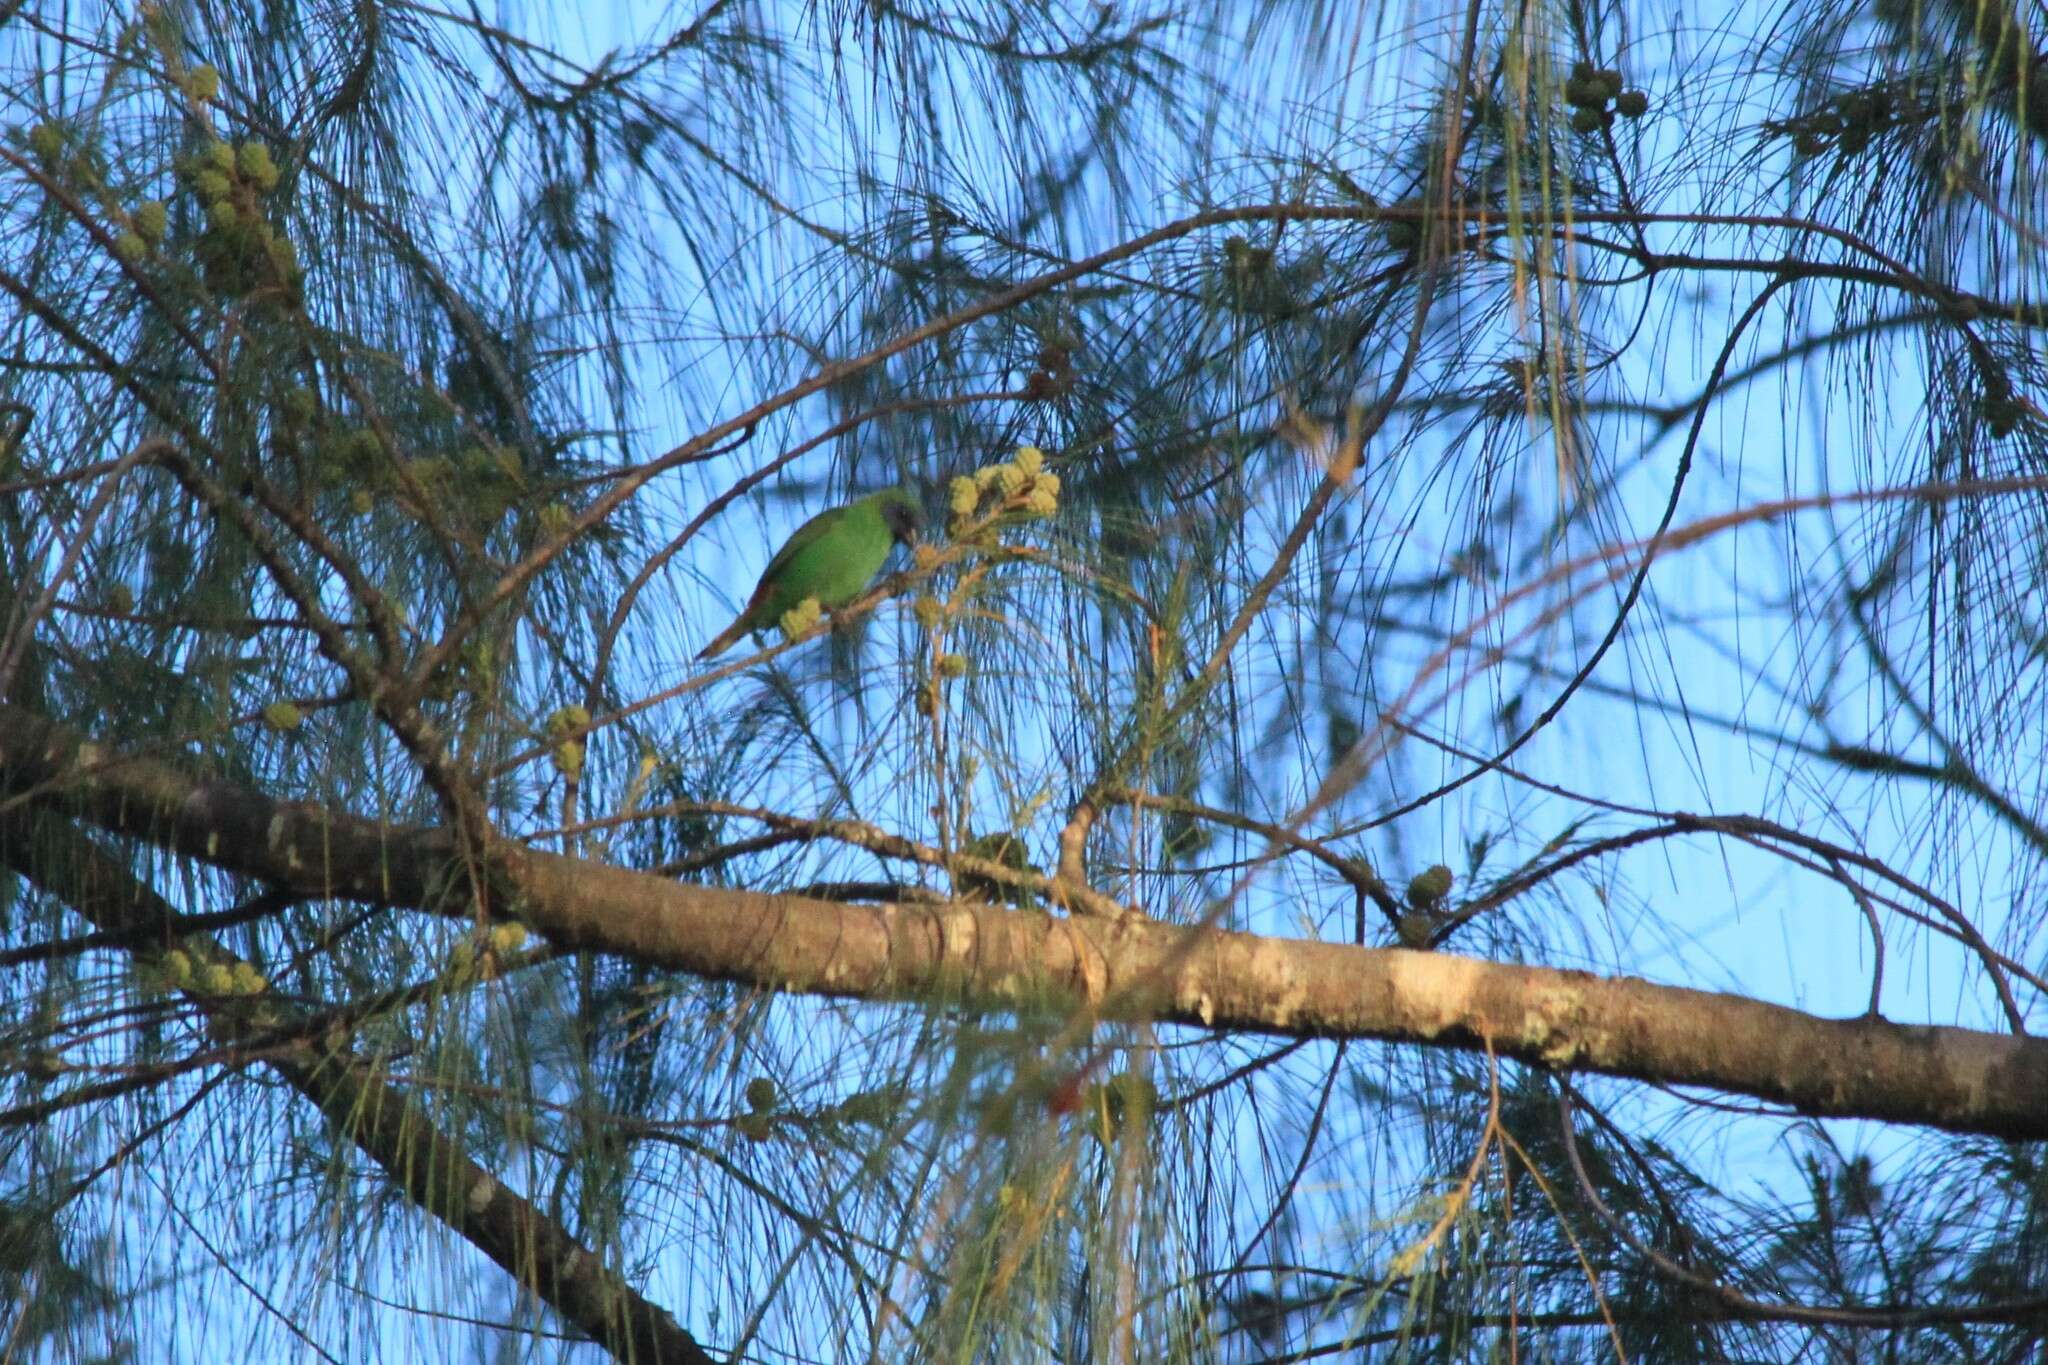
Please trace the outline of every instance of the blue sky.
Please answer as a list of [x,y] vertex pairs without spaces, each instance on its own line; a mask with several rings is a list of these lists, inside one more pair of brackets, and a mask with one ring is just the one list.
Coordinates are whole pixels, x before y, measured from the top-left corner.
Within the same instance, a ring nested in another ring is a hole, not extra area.
[[[1609,694],[1583,694],[1515,759],[1520,771],[1621,805],[1769,817],[1865,847],[1944,894],[2025,961],[2039,959],[2039,894],[1983,810],[1922,787],[1854,788],[1771,737],[1806,738],[1807,706],[1823,702],[1848,739],[1905,730],[1877,688],[1831,674],[1830,629],[1792,571],[1866,553],[1867,521],[1811,513],[1726,534],[1658,563],[1626,634],[1592,681],[1667,701],[1656,713]],[[627,454],[644,458],[745,407],[804,367],[761,336],[861,304],[817,268],[818,228],[862,227],[894,198],[856,187],[856,164],[908,165],[891,110],[904,88],[860,40],[834,37],[823,9],[777,9],[793,45],[826,42],[844,63],[838,81],[793,91],[788,126],[763,132],[763,162],[788,177],[776,190],[811,226],[756,207],[669,254],[668,313],[630,342],[621,360],[640,387]],[[1554,895],[1511,906],[1517,949],[1536,961],[1748,995],[1838,1017],[1864,1010],[1875,956],[1861,907],[1833,883],[1738,841],[1690,836],[1596,862]],[[1077,257],[1206,199],[1237,198],[1271,178],[1267,147],[1339,148],[1358,179],[1375,184],[1368,134],[1423,98],[1440,69],[1346,14],[1314,67],[1275,32],[1219,68],[1238,93],[1210,149],[1097,167],[1087,214],[1041,226],[1038,248]],[[1676,522],[1788,494],[1867,483],[1870,450],[1905,468],[1924,441],[1924,379],[1901,347],[1876,394],[1821,358],[1741,387],[1711,411]],[[843,487],[845,464],[941,478],[1005,456],[1019,437],[1059,446],[1009,404],[988,404],[983,448],[903,451],[890,443],[905,425],[862,430],[731,509],[651,586],[630,657],[629,693],[659,691],[689,676],[688,657],[727,619],[782,536]],[[1311,542],[1281,600],[1313,602],[1329,569],[1349,610],[1363,615],[1388,583],[1437,572],[1469,538],[1487,447],[1443,440],[1455,422],[1408,443],[1374,445],[1337,522]],[[832,810],[831,767],[874,780],[877,736],[916,741],[897,663],[912,660],[916,639],[892,606],[878,613],[855,686],[822,644],[783,659],[785,675],[818,706],[821,757],[792,748],[745,771],[731,796],[810,815]],[[1635,822],[1493,775],[1364,845],[1394,882],[1440,859],[1464,874],[1471,840],[1498,837],[1488,874],[1503,872],[1555,834],[1615,832]],[[1728,329],[1760,279],[1704,286],[1664,278],[1604,300],[1606,336],[1639,307],[1652,321],[1590,391],[1668,401],[1697,392]],[[1349,1219],[1398,1218],[1442,1165],[1419,1124],[1362,1110],[1333,1120],[1299,1226],[1307,1244]],[[1599,470],[1617,481],[1601,513],[1544,548],[1523,541],[1437,625],[1458,629],[1547,564],[1651,529],[1668,493],[1683,427],[1652,439],[1619,418],[1598,427]],[[1393,630],[1347,634],[1329,672],[1306,678],[1296,669],[1303,618],[1281,609],[1245,644],[1237,679],[1247,697],[1294,699],[1271,713],[1305,725],[1326,688],[1356,699],[1398,696],[1437,641]],[[1494,669],[1415,723],[1475,749],[1499,739],[1498,708],[1524,687],[1531,716],[1599,636],[1612,595],[1514,644],[1546,670]],[[1886,917],[1883,1011],[1892,1020],[1997,1027],[1983,975],[1954,944]],[[1064,679],[1017,673],[988,683],[1014,691],[1023,723],[977,787],[981,819],[1002,819],[1041,784],[1073,776],[1052,715]],[[1745,79],[1714,36],[1687,32],[1671,51],[1649,39],[1629,65],[1660,103],[1633,152],[1642,168],[1679,155],[1689,82]],[[827,1094],[860,1087],[863,1057],[846,1045],[878,1038],[883,1015],[791,1002],[775,1005],[771,1044]],[[1731,1193],[1763,1184],[1793,1195],[1804,1141],[1775,1122],[1691,1119],[1686,1151]],[[732,456],[662,481],[643,501],[653,529],[677,526],[736,478],[842,415],[823,399],[788,409]],[[1032,187],[1005,182],[1001,98],[963,78],[947,115],[955,141],[933,176],[971,179],[994,206],[1028,201]],[[1288,866],[1257,877],[1233,918],[1264,933],[1348,935],[1351,906],[1330,884]],[[649,1291],[712,1342],[728,1341],[736,1311],[719,1278],[680,1254],[659,1254]],[[1298,1131],[1332,1049],[1317,1045],[1260,1081],[1264,1111],[1232,1110],[1241,1138]],[[1243,561],[1256,568],[1294,516],[1311,476],[1283,455],[1254,466]],[[389,1358],[448,1344],[436,1325],[329,1285],[319,1306],[323,1328],[353,1319]],[[1339,809],[1343,819],[1365,818],[1467,766],[1411,739]],[[1326,771],[1306,739],[1258,765],[1245,807],[1276,821],[1301,808]],[[624,8],[580,11],[556,36],[592,61],[629,36],[666,32],[691,15]],[[267,1210],[201,1152],[169,1177],[193,1203],[258,1235]],[[461,1291],[484,1318],[504,1311],[503,1282],[459,1248],[420,1253],[442,1309]],[[752,674],[659,713],[668,735],[709,734],[765,693]],[[652,1228],[676,1228],[672,1249],[710,1234],[681,1164],[640,1190]],[[849,806],[924,837],[929,787],[883,772]],[[1562,504],[1572,461],[1538,425],[1516,446],[1526,498]],[[196,1355],[235,1341],[278,1342],[277,1323],[233,1309],[179,1320]],[[1738,363],[1827,324],[1816,311],[1766,314]],[[1849,1123],[1829,1125],[1842,1148],[1904,1157],[1921,1135]],[[1227,1043],[1172,1052],[1167,1076],[1209,1075],[1252,1049]],[[1050,645],[1074,617],[1022,619],[1042,580],[1019,574],[1003,608]],[[1261,1219],[1260,1184],[1284,1176],[1292,1154],[1279,1149],[1244,1177],[1243,1222]],[[1411,1052],[1362,1043],[1349,1053],[1357,1075],[1406,1066]],[[536,1003],[509,994],[489,1005],[496,1046]],[[1656,1129],[1686,1111],[1647,1092],[1629,1102]],[[779,1249],[735,1239],[726,1250],[766,1274]],[[507,28],[562,24],[572,11],[501,12]],[[1091,529],[1077,512],[1048,543],[1084,551]],[[1729,249],[1738,239],[1669,228],[1652,238]],[[1052,802],[1031,829],[1040,859],[1063,812]],[[871,861],[790,861],[790,881]],[[275,1268],[281,1298],[304,1284],[287,1248]],[[1557,599],[1546,593],[1504,618],[1510,634]],[[1218,838],[1217,858],[1257,855],[1257,840]],[[416,1225],[402,1209],[387,1226],[401,1242]],[[179,1234],[164,1221],[131,1251]],[[1080,108],[1053,130],[1085,136]],[[2013,715],[2014,740],[2039,738]],[[1657,209],[1699,207],[1664,194]],[[794,1334],[801,1312],[770,1324]]]
[[[1516,758],[1519,770],[1620,804],[1713,814],[1760,814],[1870,850],[1965,908],[1992,940],[2038,957],[2018,923],[2036,923],[2038,895],[2010,865],[2008,837],[1979,809],[1922,785],[1862,790],[1789,752],[1774,736],[1804,737],[1808,703],[1824,703],[1846,739],[1885,733],[1892,704],[1877,688],[1829,676],[1828,626],[1797,603],[1794,566],[1825,565],[1868,548],[1854,515],[1806,514],[1729,533],[1659,562],[1623,639],[1592,681],[1664,699],[1661,712],[1585,694]],[[1736,840],[1690,836],[1592,865],[1565,901],[1519,907],[1536,960],[1757,997],[1831,1017],[1860,1014],[1869,1001],[1874,949],[1861,907],[1836,884]],[[1781,496],[1867,484],[1872,449],[1889,468],[1911,467],[1926,436],[1916,361],[1895,348],[1882,394],[1843,390],[1844,369],[1821,357],[1733,389],[1709,413],[1677,522]],[[1321,146],[1414,101],[1435,68],[1400,59],[1391,40],[1355,78],[1315,82],[1281,58],[1270,81],[1252,80],[1206,167],[1165,156],[1129,176],[1089,225],[1067,225],[1043,245],[1078,256],[1185,207],[1190,176],[1261,178],[1246,156],[1275,141]],[[1345,512],[1363,547],[1352,590],[1440,566],[1470,528],[1463,484],[1477,456],[1426,439],[1395,452],[1372,450]],[[1643,308],[1653,323],[1591,391],[1668,402],[1699,392],[1727,330],[1762,280],[1693,284],[1665,277],[1605,305],[1614,319]],[[1439,859],[1464,872],[1466,844],[1479,833],[1522,834],[1491,866],[1500,871],[1548,834],[1614,832],[1634,824],[1493,776],[1403,823],[1387,871],[1398,878]],[[1886,917],[1883,1013],[1891,1020],[1999,1026],[1982,974],[1958,945]],[[679,621],[716,628],[784,532],[816,507],[769,498],[726,514],[696,561],[673,575]],[[1652,438],[1617,419],[1597,427],[1602,470],[1620,471],[1603,515],[1534,565],[1649,531],[1664,505],[1685,427]],[[1630,74],[1656,93],[1636,165],[1653,166],[1687,135],[1684,82],[1738,79],[1715,35],[1685,34],[1675,55],[1654,38],[1631,53]],[[1689,1150],[1731,1193],[1767,1184],[1797,1198],[1802,1140],[1778,1123],[1695,1118]],[[1347,933],[1349,905],[1303,897],[1303,882],[1268,874],[1253,885],[1241,922],[1275,933]],[[1424,722],[1475,746],[1506,695],[1527,686],[1526,716],[1552,696],[1557,678],[1508,668],[1477,682]],[[1522,644],[1552,670],[1576,665],[1603,629],[1613,595]],[[1436,643],[1384,631],[1348,644],[1390,697]],[[1799,315],[1768,311],[1734,358],[1736,368],[1828,323],[1810,303]],[[1252,562],[1292,519],[1296,484],[1274,477],[1253,513]],[[1287,683],[1284,624],[1247,647],[1243,678],[1249,691]],[[1466,767],[1411,740],[1399,754],[1400,787],[1411,794]],[[813,193],[790,195],[822,222],[857,222],[858,208],[830,191],[839,161],[819,156]],[[1399,1201],[1429,1164],[1420,1147],[1399,1139],[1381,1153],[1385,1196]],[[1829,1125],[1842,1149],[1903,1154],[1921,1135],[1852,1122]],[[1282,764],[1264,774],[1269,818],[1299,808],[1318,774]],[[1651,229],[1660,244],[1732,251],[1739,235]],[[875,95],[858,47],[847,46],[846,106]],[[1328,1050],[1314,1049],[1271,1084],[1298,1089],[1318,1079]],[[890,154],[887,117],[856,122],[847,142]],[[1531,428],[1524,454],[1535,467],[1557,459],[1549,431]],[[1347,546],[1315,542],[1296,579],[1306,594],[1319,552],[1346,563]],[[719,487],[745,465],[740,461],[704,469],[695,496]],[[1470,620],[1519,580],[1503,579],[1472,593]],[[1368,782],[1351,814],[1386,806],[1388,786]],[[1653,1127],[1681,1111],[1649,1094],[1638,1100]],[[990,134],[971,106],[957,125],[963,142]],[[875,713],[855,708],[840,738],[850,746]],[[820,683],[821,650],[789,667]],[[1654,208],[1689,212],[1699,203],[1661,194]],[[869,659],[896,657],[884,626]],[[806,234],[783,228],[793,254],[805,250]],[[823,412],[797,411],[790,438]],[[650,450],[688,434],[650,432]],[[726,410],[743,407],[750,394],[731,390]],[[1773,193],[1758,181],[1759,212]]]

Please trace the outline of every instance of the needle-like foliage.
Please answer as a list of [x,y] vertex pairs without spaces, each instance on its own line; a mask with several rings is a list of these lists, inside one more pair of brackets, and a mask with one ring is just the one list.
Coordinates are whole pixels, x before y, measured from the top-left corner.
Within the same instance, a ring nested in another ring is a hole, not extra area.
[[[1387,6],[881,0],[477,10],[379,0],[82,4],[0,4],[0,1359],[1073,1361],[2031,1359],[2048,1337],[2048,914],[2048,387],[2044,16],[2007,0],[1786,0],[1705,9],[1647,0]],[[826,507],[880,508],[854,567],[747,610],[775,549]]]

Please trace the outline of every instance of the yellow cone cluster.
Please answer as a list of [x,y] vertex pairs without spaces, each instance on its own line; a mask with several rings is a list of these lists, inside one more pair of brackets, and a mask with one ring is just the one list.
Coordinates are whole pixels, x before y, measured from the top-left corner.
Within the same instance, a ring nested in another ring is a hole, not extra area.
[[[179,178],[202,205],[207,228],[200,242],[199,258],[209,286],[235,296],[276,290],[296,300],[302,276],[294,245],[269,223],[261,201],[277,189],[282,175],[268,147],[258,140],[236,144],[216,138],[178,167]],[[135,231],[146,240],[149,235],[140,219],[148,204],[137,209]]]
[[586,708],[576,705],[560,707],[549,716],[546,722],[547,735],[553,746],[550,757],[554,765],[563,775],[572,779],[580,777],[585,755],[584,746],[579,736],[589,727],[591,718]]
[[782,614],[778,624],[785,639],[793,638],[816,625],[823,615],[821,604],[816,597],[806,597],[795,607]]
[[29,128],[22,139],[45,173],[76,194],[97,203],[104,214],[113,253],[130,266],[140,265],[161,242],[168,226],[168,210],[162,202],[149,199],[128,207],[107,177],[107,165],[90,128],[46,120]]
[[175,948],[161,957],[159,965],[166,983],[174,989],[193,990],[214,996],[257,995],[267,990],[268,982],[252,965],[244,961],[229,963],[207,961]]
[[1050,517],[1057,510],[1060,487],[1059,476],[1044,471],[1044,454],[1038,447],[1028,445],[1020,447],[1012,461],[980,468],[974,475],[953,478],[949,487],[949,506],[952,516],[950,529],[956,536],[977,520],[1005,514]]

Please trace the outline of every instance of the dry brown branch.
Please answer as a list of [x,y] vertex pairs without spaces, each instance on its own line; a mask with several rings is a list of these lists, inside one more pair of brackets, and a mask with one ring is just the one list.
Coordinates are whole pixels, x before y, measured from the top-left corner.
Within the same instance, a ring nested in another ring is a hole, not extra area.
[[[982,906],[853,906],[781,895],[674,884],[643,874],[500,843],[488,859],[498,907],[511,907],[559,948],[608,952],[645,963],[767,989],[873,1001],[1058,1006],[1103,1017],[1292,1037],[1365,1038],[1494,1051],[1529,1064],[1731,1091],[1828,1117],[1865,1117],[2024,1140],[2048,1138],[2048,1040],[1871,1019],[1827,1019],[1744,997],[1431,952],[1353,947],[1145,922],[1068,919]],[[450,831],[386,826],[110,752],[32,713],[0,707],[0,788],[11,804],[52,804],[92,824],[292,891],[463,916],[474,913]]]

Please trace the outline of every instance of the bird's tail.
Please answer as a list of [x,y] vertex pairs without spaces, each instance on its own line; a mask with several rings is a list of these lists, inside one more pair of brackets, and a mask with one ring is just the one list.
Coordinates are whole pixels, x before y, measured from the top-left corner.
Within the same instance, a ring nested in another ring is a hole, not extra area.
[[715,638],[695,657],[698,662],[708,661],[724,653],[748,631],[744,613]]

